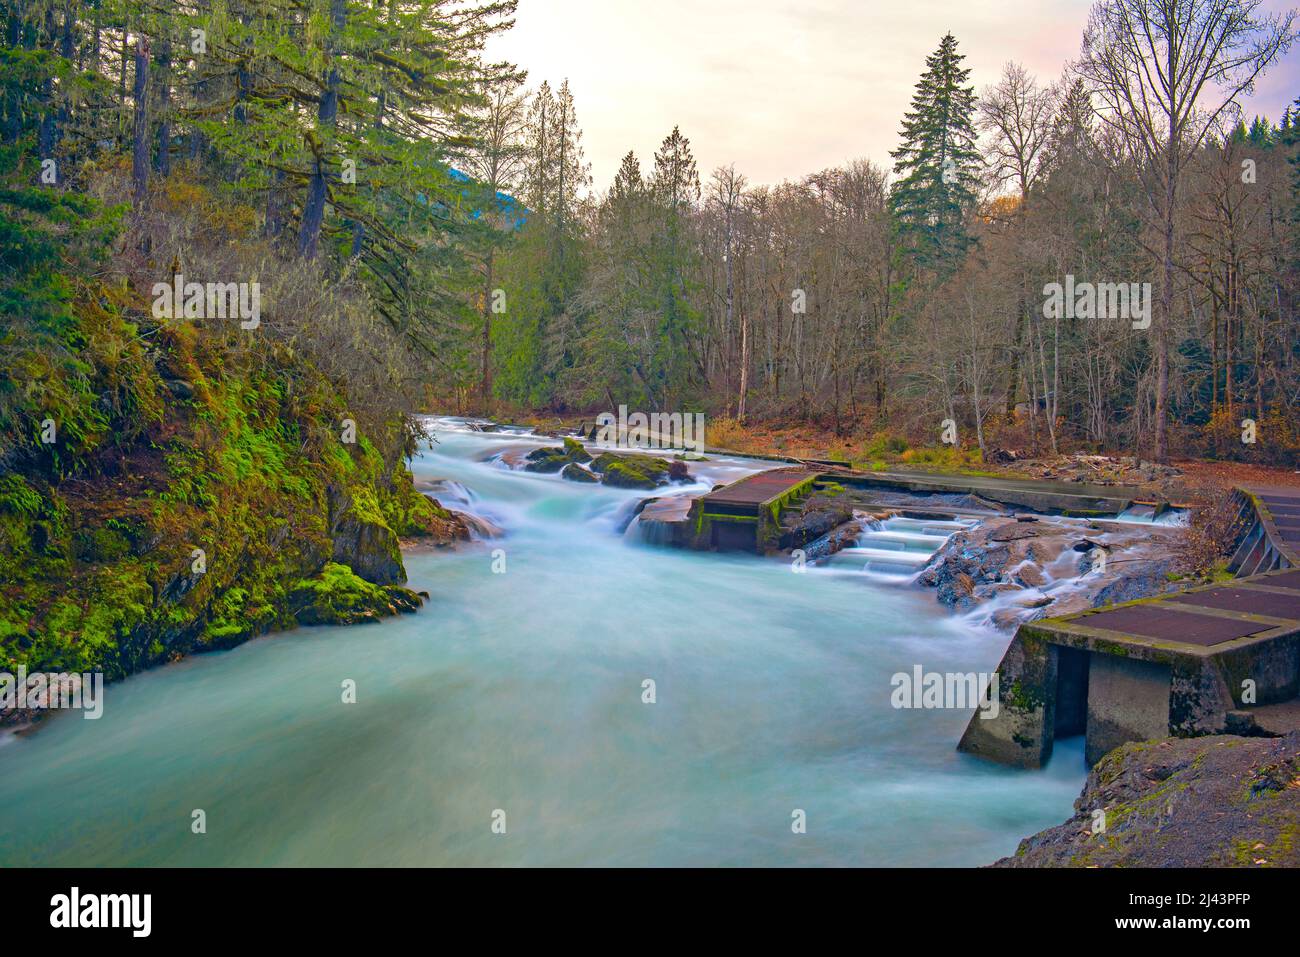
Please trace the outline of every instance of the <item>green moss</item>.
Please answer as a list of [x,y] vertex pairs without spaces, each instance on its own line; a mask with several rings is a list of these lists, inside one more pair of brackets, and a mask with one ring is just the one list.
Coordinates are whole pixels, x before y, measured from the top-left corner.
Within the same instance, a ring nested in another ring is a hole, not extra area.
[[349,566],[332,562],[326,564],[319,575],[299,581],[293,590],[292,597],[298,620],[306,624],[352,624],[372,620],[401,611],[410,611],[419,606],[419,598],[411,590],[395,586],[379,586],[366,581],[355,574]]
[[1042,708],[1045,704],[1045,699],[1039,691],[1029,689],[1018,679],[1009,684],[1001,697],[1004,704],[1024,712],[1030,712]]
[[605,452],[595,458],[590,465],[592,471],[602,474],[605,484],[617,487],[651,490],[667,481],[671,467],[668,461],[654,456],[634,454],[620,454]]
[[569,461],[581,463],[585,463],[591,461],[592,457],[581,443],[575,439],[570,437],[563,438],[563,446],[564,452]]
[[[66,194],[42,191],[68,207],[39,283],[23,287],[21,315],[5,317],[0,354],[0,392],[13,383],[0,407],[0,620],[0,670],[102,670],[114,678],[162,661],[294,624],[291,589],[316,574],[332,551],[329,505],[341,494],[353,501],[358,514],[397,531],[449,515],[415,491],[401,458],[410,437],[400,416],[366,423],[354,446],[340,442],[339,423],[350,415],[345,387],[275,338],[233,336],[186,322],[156,323],[136,286],[144,277],[97,258],[84,258],[78,237],[94,228],[102,252],[114,248],[110,217]],[[408,609],[410,593],[382,589],[383,611]],[[41,422],[49,417],[57,428],[57,442],[40,442]],[[163,383],[163,376],[191,384],[180,399]],[[191,564],[196,547],[207,555],[201,575]],[[367,413],[378,416],[383,405],[368,401]],[[390,557],[401,562],[393,536]]]

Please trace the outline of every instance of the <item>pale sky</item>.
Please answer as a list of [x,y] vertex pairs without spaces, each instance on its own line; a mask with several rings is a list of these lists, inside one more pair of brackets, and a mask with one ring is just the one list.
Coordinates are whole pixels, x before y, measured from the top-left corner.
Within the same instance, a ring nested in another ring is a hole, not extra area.
[[[520,0],[515,28],[489,42],[488,57],[512,61],[529,72],[527,87],[570,80],[595,190],[606,191],[626,150],[634,149],[645,171],[652,166],[654,150],[676,124],[690,140],[704,183],[715,166],[733,163],[754,184],[776,184],[863,156],[886,168],[916,81],[945,31],[954,32],[977,92],[996,80],[1005,60],[1016,59],[1045,83],[1058,79],[1065,63],[1077,55],[1091,0]],[[1300,50],[1295,49],[1263,79],[1246,111],[1279,119],[1284,107],[1300,95]],[[1298,0],[1264,0],[1268,10],[1283,10]]]

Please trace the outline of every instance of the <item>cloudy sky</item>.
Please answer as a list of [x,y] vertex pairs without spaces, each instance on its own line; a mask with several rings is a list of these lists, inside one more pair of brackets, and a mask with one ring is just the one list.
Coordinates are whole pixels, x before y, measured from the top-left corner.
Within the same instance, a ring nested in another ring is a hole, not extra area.
[[[677,124],[690,139],[704,180],[715,166],[733,162],[753,183],[777,183],[861,156],[887,166],[914,83],[944,32],[955,33],[977,91],[995,80],[1005,60],[1016,59],[1045,81],[1054,80],[1077,52],[1090,0],[521,0],[514,30],[491,41],[488,55],[516,63],[529,72],[528,86],[570,80],[596,189],[606,190],[624,153],[632,148],[647,168],[661,139]],[[1249,109],[1278,119],[1284,106],[1300,95],[1300,50],[1294,50],[1260,85]],[[1297,0],[1264,0],[1267,8],[1278,11]]]

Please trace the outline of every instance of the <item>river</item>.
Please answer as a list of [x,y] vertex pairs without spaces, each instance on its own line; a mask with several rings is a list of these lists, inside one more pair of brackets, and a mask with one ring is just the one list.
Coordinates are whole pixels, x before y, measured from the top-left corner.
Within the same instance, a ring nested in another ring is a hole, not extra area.
[[[496,456],[510,446],[537,446],[533,437],[463,432],[441,420],[436,442],[412,464],[418,481],[448,481],[440,495],[501,525],[505,537],[446,551],[408,554],[410,585],[433,595],[421,612],[362,627],[297,629],[144,673],[108,687],[102,719],[58,714],[34,732],[0,742],[0,862],[4,865],[980,865],[1013,852],[1021,838],[1069,817],[1085,775],[1080,739],[1059,743],[1049,767],[1017,772],[954,751],[969,714],[966,710],[908,710],[891,707],[891,675],[913,670],[992,672],[1010,638],[951,617],[926,590],[861,575],[792,571],[787,560],[678,551],[641,543],[617,529],[641,494],[508,469]],[[765,465],[740,459],[696,463],[697,492]],[[356,703],[342,701],[347,680],[355,681]],[[193,833],[195,810],[203,811],[206,833]]]

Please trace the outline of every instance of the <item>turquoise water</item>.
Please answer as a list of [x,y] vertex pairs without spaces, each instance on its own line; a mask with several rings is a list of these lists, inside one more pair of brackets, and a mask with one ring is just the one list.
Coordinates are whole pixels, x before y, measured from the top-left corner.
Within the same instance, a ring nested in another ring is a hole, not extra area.
[[[442,432],[438,444],[413,464],[418,478],[459,482],[445,493],[505,528],[504,539],[408,557],[411,584],[433,595],[423,611],[373,626],[299,629],[146,673],[109,687],[101,720],[57,715],[35,733],[0,742],[0,863],[7,865],[979,865],[1013,852],[1020,838],[1068,818],[1086,772],[1078,742],[1064,742],[1043,772],[1011,771],[954,752],[968,712],[892,709],[890,676],[918,665],[937,671],[993,671],[1009,638],[951,619],[925,590],[830,573],[795,574],[780,560],[689,553],[644,545],[616,531],[638,494],[516,472],[486,458],[536,441]],[[707,482],[734,478],[759,464],[734,461],[698,466]],[[195,808],[206,812],[206,834],[190,832]],[[807,833],[792,833],[793,810],[806,812]],[[356,681],[356,704],[341,702],[344,680]],[[642,703],[645,679],[654,680],[657,702]],[[497,811],[504,812],[505,834],[492,832]]]

